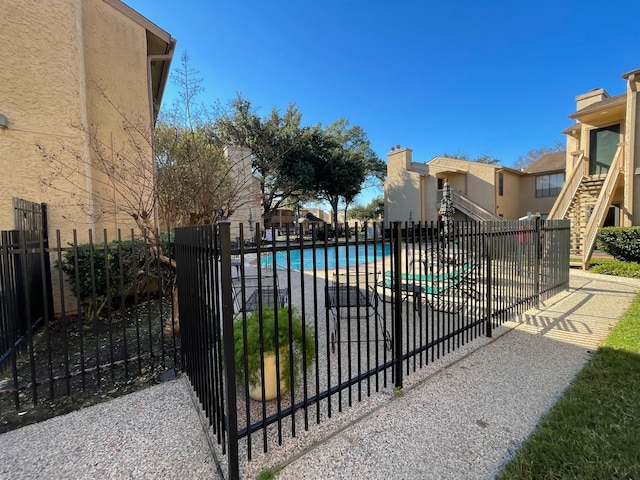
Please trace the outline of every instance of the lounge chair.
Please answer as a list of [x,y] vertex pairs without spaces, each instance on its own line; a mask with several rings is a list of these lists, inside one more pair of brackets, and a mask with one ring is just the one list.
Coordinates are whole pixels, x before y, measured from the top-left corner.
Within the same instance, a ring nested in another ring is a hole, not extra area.
[[249,275],[232,277],[234,313],[238,314],[247,313],[263,308],[278,306],[284,307],[288,298],[288,289],[279,287],[277,273],[275,276],[271,275]]
[[[369,274],[355,273],[333,275],[332,281],[326,285],[325,297],[326,307],[333,319],[333,330],[330,335],[332,353],[336,351],[336,343],[376,341],[384,342],[385,349],[392,350],[391,336],[385,327],[384,322],[379,313],[378,306],[380,302],[380,298],[375,288],[376,282],[376,276],[373,272]],[[380,327],[379,333],[374,329],[374,337],[363,339],[359,338],[343,340],[340,334],[340,326],[344,319],[357,321],[375,319]]]
[[[424,274],[402,273],[400,288],[403,302],[412,296],[416,309],[421,313],[421,303],[423,298],[433,310],[456,313],[463,307],[469,297],[479,298],[479,293],[476,288],[474,274],[480,264],[474,261],[469,261],[457,267],[448,268],[437,274]],[[387,271],[378,286],[383,288],[387,292],[394,289],[395,281],[393,272]]]

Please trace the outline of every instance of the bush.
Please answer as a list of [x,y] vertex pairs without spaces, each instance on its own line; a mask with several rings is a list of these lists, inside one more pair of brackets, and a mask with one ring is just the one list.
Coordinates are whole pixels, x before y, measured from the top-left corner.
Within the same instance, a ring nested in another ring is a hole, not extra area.
[[[251,311],[244,321],[241,317],[234,322],[234,333],[236,372],[239,381],[243,384],[245,377],[245,353],[248,369],[248,378],[250,385],[257,385],[261,378],[261,372],[262,352],[269,353],[275,353],[277,344],[284,352],[280,359],[280,378],[288,390],[290,386],[290,368],[293,367],[293,376],[297,381],[299,373],[303,371],[303,365],[310,368],[315,357],[315,343],[313,331],[310,327],[303,331],[303,325],[304,321],[295,308],[291,310],[291,320],[288,307],[278,309],[277,331],[274,308],[270,307],[262,309],[262,317],[259,311]],[[246,346],[244,333],[246,328]],[[289,350],[289,341],[293,342]]]
[[598,233],[597,248],[611,255],[618,260],[632,262],[640,262],[640,227],[608,227],[599,229]]
[[[158,290],[158,271],[155,260],[150,258],[149,247],[143,240],[114,241],[108,244],[83,244],[65,252],[61,264],[57,266],[67,275],[73,292],[79,299],[86,311],[89,320],[98,315],[104,306],[108,304],[112,308],[121,308],[127,299],[138,293],[142,295]],[[171,281],[171,273],[168,267],[163,266],[159,272],[164,279],[163,285],[169,285]],[[146,260],[153,260],[147,268]],[[107,286],[107,273],[110,281]]]

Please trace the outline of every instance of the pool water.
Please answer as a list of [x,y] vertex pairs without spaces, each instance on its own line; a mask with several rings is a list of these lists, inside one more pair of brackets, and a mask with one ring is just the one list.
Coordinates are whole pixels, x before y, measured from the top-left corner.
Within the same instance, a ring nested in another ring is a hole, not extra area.
[[[325,248],[294,250],[289,251],[290,268],[297,270],[304,268],[306,270],[312,269],[314,266],[319,269],[324,269],[326,259],[326,267],[330,268],[351,266],[378,260],[390,254],[391,248],[389,244],[367,245],[360,245],[338,246],[336,255],[336,247],[327,247],[325,256]],[[276,252],[276,268],[286,268],[288,263],[286,251]],[[263,256],[261,263],[263,267],[272,266],[273,260],[273,253]]]

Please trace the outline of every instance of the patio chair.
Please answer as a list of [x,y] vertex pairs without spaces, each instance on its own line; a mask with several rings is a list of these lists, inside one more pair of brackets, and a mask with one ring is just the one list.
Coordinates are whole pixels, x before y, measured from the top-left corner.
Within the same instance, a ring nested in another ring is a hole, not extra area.
[[[421,314],[423,298],[433,310],[454,313],[459,312],[466,304],[469,298],[481,299],[481,295],[476,286],[476,279],[474,275],[480,266],[480,262],[470,260],[459,266],[453,266],[449,268],[439,269],[440,273],[434,274],[424,274],[402,273],[400,289],[402,293],[402,302],[413,297],[415,309]],[[394,289],[394,278],[391,271],[386,271],[378,286],[387,289]]]
[[259,309],[260,307],[265,308],[278,306],[285,307],[288,297],[288,288],[281,288],[278,283],[278,275],[251,275],[237,276],[232,279],[234,314],[248,313]]
[[[334,353],[338,342],[355,342],[378,341],[383,342],[386,349],[391,350],[392,346],[391,337],[385,326],[378,309],[380,299],[376,290],[376,274],[372,273],[367,274],[357,273],[341,273],[333,275],[332,279],[326,286],[325,299],[326,307],[333,319],[333,329],[330,336],[332,354]],[[345,319],[359,321],[373,319],[379,325],[380,331],[374,338],[347,340],[343,340],[339,332],[341,321]]]

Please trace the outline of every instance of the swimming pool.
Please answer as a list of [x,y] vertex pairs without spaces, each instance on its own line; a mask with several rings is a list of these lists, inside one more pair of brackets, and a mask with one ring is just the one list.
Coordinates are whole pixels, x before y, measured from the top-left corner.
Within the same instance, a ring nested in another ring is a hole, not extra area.
[[[336,246],[327,248],[326,261],[327,268],[344,267],[374,261],[390,254],[391,248],[389,244],[365,245],[360,245],[338,246],[337,255],[336,254]],[[319,269],[325,268],[325,248],[315,248],[317,249],[290,250],[290,269],[301,270],[303,265],[305,270],[311,269],[315,266]],[[281,251],[276,253],[276,268],[287,268],[287,251]],[[262,256],[261,264],[263,267],[272,266],[273,260],[273,253]]]

